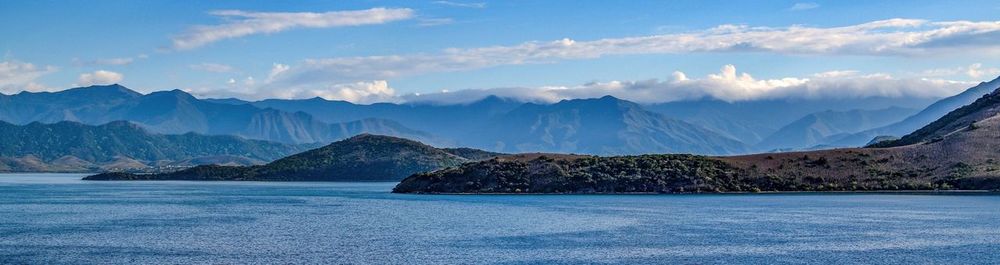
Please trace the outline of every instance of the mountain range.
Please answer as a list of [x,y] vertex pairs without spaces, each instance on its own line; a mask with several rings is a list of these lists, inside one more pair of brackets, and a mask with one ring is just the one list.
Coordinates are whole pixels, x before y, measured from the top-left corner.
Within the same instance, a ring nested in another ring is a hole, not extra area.
[[948,109],[967,104],[999,85],[1000,81],[985,82],[958,95],[938,101],[875,97],[860,99],[839,99],[765,100],[728,102],[711,99],[643,105],[611,97],[564,100],[552,103],[525,102],[492,96],[462,104],[420,103],[391,103],[361,104],[317,98],[298,100],[272,99],[253,101],[234,99],[202,99],[180,90],[164,91],[142,94],[119,85],[81,87],[58,92],[23,92],[13,95],[0,95],[0,119],[19,126],[35,122],[49,123],[72,121],[90,125],[99,125],[115,121],[129,121],[155,134],[182,134],[190,132],[206,135],[228,135],[287,144],[324,144],[364,133],[403,137],[442,147],[463,146],[497,152],[552,152],[600,155],[619,155],[653,153],[687,153],[707,155],[733,155],[780,150],[785,151],[839,147],[862,146],[879,136],[901,136],[918,128],[918,123],[941,117]]
[[52,123],[62,121],[72,121],[93,125],[97,125],[120,120],[133,122],[153,132],[167,134],[179,134],[191,132],[210,135],[233,135],[246,138],[287,143],[323,143],[341,139],[365,132],[402,136],[435,143],[429,134],[404,127],[393,121],[377,119],[362,119],[338,123],[327,123],[314,119],[311,115],[300,112],[289,112],[243,104],[227,104],[198,99],[187,93],[179,90],[154,92],[144,95],[116,84],[115,85],[83,87],[57,92],[23,92],[13,95],[0,96],[0,119],[14,124],[26,124],[32,122]]
[[854,133],[884,126],[901,120],[917,112],[917,109],[908,109],[895,107],[876,110],[825,111],[809,114],[782,127],[755,145],[755,150],[775,150],[817,147],[830,143],[831,139],[839,137],[848,137]]
[[99,170],[137,170],[146,171],[160,167],[183,167],[200,164],[215,164],[246,165],[259,164],[302,151],[315,146],[308,144],[287,144],[246,139],[234,136],[209,136],[192,133],[176,135],[165,135],[152,133],[131,122],[117,121],[97,126],[65,121],[49,124],[34,122],[22,126],[0,121],[0,152],[0,171],[28,172],[48,171],[71,172],[85,172]]
[[769,153],[741,156],[714,157],[689,155],[649,155],[608,157],[553,155],[511,156],[464,164],[462,166],[415,174],[403,180],[394,188],[394,192],[405,193],[664,193],[794,191],[876,191],[899,190],[1000,190],[1000,116],[1000,90],[996,90],[948,113],[899,139],[880,142],[866,148],[848,148],[801,152]]

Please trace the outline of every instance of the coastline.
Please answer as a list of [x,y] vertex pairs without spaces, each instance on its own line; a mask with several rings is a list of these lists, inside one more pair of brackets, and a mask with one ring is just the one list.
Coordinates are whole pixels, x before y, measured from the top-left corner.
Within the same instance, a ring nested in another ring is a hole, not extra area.
[[668,195],[666,196],[675,195],[812,195],[816,194],[837,195],[862,194],[894,194],[905,195],[909,194],[916,195],[1000,195],[1000,191],[994,190],[880,190],[878,191],[772,191],[750,192],[676,192],[668,193],[646,192],[594,193],[578,193],[574,192],[560,193],[482,193],[464,192],[460,193],[416,192],[403,192],[403,193],[391,192],[397,194],[426,195]]

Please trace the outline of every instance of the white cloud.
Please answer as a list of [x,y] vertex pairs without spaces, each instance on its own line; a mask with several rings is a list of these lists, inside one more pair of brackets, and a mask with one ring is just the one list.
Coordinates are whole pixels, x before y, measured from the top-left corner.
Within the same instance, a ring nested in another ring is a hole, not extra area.
[[974,78],[978,78],[986,76],[995,76],[1000,73],[1000,69],[996,68],[983,68],[981,63],[976,63],[971,65],[967,68],[965,72],[969,77]]
[[799,11],[813,9],[818,8],[820,5],[816,3],[812,2],[799,2],[801,3],[796,3],[791,7],[788,9],[791,11]]
[[36,82],[36,79],[44,75],[57,71],[57,67],[49,66],[40,67],[33,64],[17,61],[4,61],[0,63],[0,92],[8,94],[24,91],[39,91],[50,90],[49,88]]
[[655,103],[713,98],[732,102],[767,99],[810,99],[831,98],[844,99],[878,97],[887,97],[898,98],[902,97],[925,98],[952,96],[975,83],[923,78],[898,78],[885,74],[860,74],[856,71],[833,71],[814,74],[807,77],[789,77],[773,79],[757,79],[747,73],[738,73],[734,65],[726,65],[716,74],[711,74],[702,78],[692,79],[682,72],[674,72],[671,79],[662,81],[658,80],[597,82],[574,86],[551,86],[531,88],[503,88],[464,90],[452,92],[425,94],[413,94],[400,96],[406,101],[418,102],[461,103],[477,100],[492,95],[536,102],[553,102],[564,99],[585,98],[593,98],[608,95],[640,103]]
[[935,22],[912,19],[890,19],[840,27],[823,27],[792,26],[779,28],[738,25],[723,25],[701,31],[647,36],[579,41],[568,39],[545,42],[529,42],[511,46],[498,46],[460,49],[450,48],[437,53],[308,59],[275,77],[275,82],[283,86],[297,85],[343,83],[364,80],[374,80],[429,73],[472,70],[503,65],[550,63],[565,60],[598,58],[606,56],[710,52],[715,53],[744,52],[761,52],[783,54],[898,56],[922,56],[957,51],[968,52],[972,51],[991,52],[1000,51],[1000,21],[973,22],[967,21]]
[[99,70],[92,73],[87,73],[81,74],[78,78],[76,86],[104,85],[109,84],[120,83],[123,79],[123,75],[115,72],[103,70]]
[[474,2],[466,3],[462,2],[444,1],[435,1],[432,3],[436,4],[450,6],[454,7],[473,8],[485,8],[487,3],[483,2]]
[[975,63],[964,67],[944,68],[932,69],[923,71],[921,74],[925,76],[941,77],[946,76],[952,76],[963,75],[973,79],[979,79],[985,77],[991,77],[1000,75],[1000,68],[989,67],[985,67],[980,63]]
[[271,12],[254,12],[235,10],[214,11],[209,14],[224,18],[225,23],[218,25],[202,25],[193,27],[186,32],[172,38],[172,47],[177,50],[193,49],[207,44],[226,39],[237,38],[257,34],[275,33],[296,28],[325,28],[381,24],[413,18],[414,11],[407,8],[372,8],[372,9],[349,11],[336,11],[320,13],[305,12],[293,13]]
[[359,82],[347,84],[340,84],[321,89],[287,89],[276,92],[275,96],[281,98],[306,98],[319,97],[331,100],[343,100],[363,104],[379,102],[397,102],[400,100],[397,96],[395,90],[388,86],[388,82],[384,80],[377,80],[369,82]]
[[[770,99],[855,99],[875,97],[906,98],[938,98],[956,94],[976,83],[935,78],[913,77],[897,77],[880,73],[865,74],[852,70],[827,71],[798,77],[759,79],[747,73],[738,72],[734,65],[725,65],[716,73],[695,79],[680,71],[674,71],[667,80],[616,81],[596,82],[573,86],[512,87],[482,89],[446,90],[436,93],[398,94],[385,80],[365,81],[319,86],[295,86],[272,88],[266,85],[258,86],[246,82],[240,87],[235,86],[237,81],[233,79],[228,80],[229,90],[210,89],[202,90],[197,94],[213,97],[238,97],[248,99],[281,98],[285,99],[320,97],[333,100],[343,100],[356,103],[397,102],[468,103],[492,95],[532,102],[554,102],[565,99],[594,98],[609,95],[640,103],[657,103],[712,98],[731,102]],[[278,63],[274,69],[284,69]]]
[[290,68],[289,66],[284,64],[274,63],[266,81],[266,82],[270,82],[274,80],[275,77],[284,72],[289,70]]
[[189,68],[196,70],[217,73],[229,73],[236,72],[235,68],[231,66],[223,64],[213,63],[202,63],[196,64],[189,65]]

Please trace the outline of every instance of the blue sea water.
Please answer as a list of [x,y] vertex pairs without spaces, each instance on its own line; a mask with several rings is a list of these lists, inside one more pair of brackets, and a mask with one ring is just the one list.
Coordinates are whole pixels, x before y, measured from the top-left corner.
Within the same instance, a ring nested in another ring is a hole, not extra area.
[[475,263],[506,264],[544,263],[553,264],[609,263],[730,264],[738,263],[889,264],[1000,264],[1000,196],[977,195],[825,194],[718,195],[537,195],[524,196],[502,195],[405,195],[389,193],[394,183],[143,182],[80,182],[81,175],[53,174],[0,174],[0,264],[168,263],[173,264],[331,264],[354,263],[395,264]]

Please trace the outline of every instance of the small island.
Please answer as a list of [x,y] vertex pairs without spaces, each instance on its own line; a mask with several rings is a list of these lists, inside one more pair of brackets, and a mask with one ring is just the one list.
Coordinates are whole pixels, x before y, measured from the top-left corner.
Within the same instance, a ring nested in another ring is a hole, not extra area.
[[326,146],[289,156],[263,165],[249,166],[232,166],[204,165],[173,172],[149,174],[138,174],[119,172],[109,172],[86,177],[83,180],[198,180],[221,181],[398,181],[414,173],[433,170],[497,156],[502,154],[467,148],[436,148],[416,141],[395,137],[367,134],[362,134],[350,138],[332,143]]

